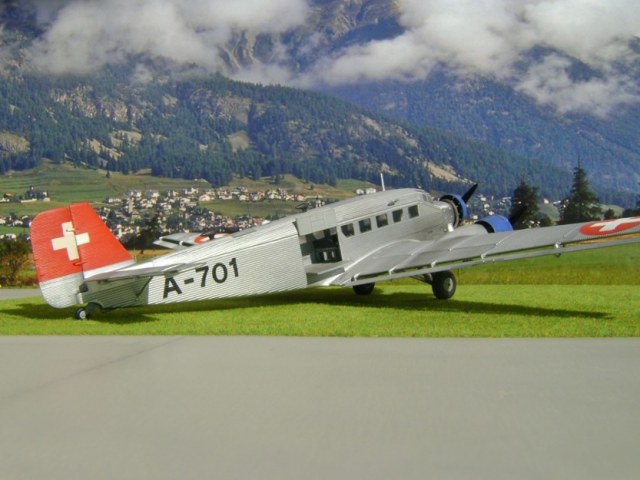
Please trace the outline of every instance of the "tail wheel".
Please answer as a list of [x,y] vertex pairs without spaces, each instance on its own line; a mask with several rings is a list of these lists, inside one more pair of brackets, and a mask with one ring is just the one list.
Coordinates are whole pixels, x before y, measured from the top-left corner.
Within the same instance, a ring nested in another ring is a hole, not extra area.
[[452,297],[456,290],[457,284],[457,280],[454,274],[449,271],[443,271],[432,274],[432,287],[433,293],[437,299],[446,300]]
[[362,284],[353,286],[353,289],[356,294],[361,295],[368,295],[372,293],[374,289],[375,285],[375,283],[368,283],[366,284]]
[[84,320],[88,319],[95,313],[101,311],[101,306],[96,303],[89,303],[86,307],[82,307],[76,310],[74,317],[78,320]]

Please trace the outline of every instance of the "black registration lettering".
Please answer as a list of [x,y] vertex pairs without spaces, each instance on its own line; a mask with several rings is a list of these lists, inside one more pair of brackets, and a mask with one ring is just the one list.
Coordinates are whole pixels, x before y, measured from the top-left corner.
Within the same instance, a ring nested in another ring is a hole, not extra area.
[[[228,264],[220,263],[216,263],[213,267],[205,266],[198,267],[194,270],[196,274],[200,274],[200,288],[206,288],[209,277],[209,272],[211,272],[211,276],[216,284],[221,284],[226,282],[232,273],[234,279],[239,277],[239,269],[237,259],[233,258]],[[172,277],[166,277],[165,281],[163,298],[167,298],[171,293],[175,293],[179,295],[183,293],[176,280]],[[188,278],[184,280],[185,287],[197,283],[197,278]]]
[[239,276],[239,272],[237,262],[235,257],[230,261],[229,266],[233,267],[234,275],[237,278]]
[[213,278],[216,283],[224,283],[227,279],[228,275],[228,271],[226,266],[222,263],[218,263],[214,265],[212,272]]
[[166,299],[171,292],[175,292],[178,294],[182,294],[182,291],[173,277],[167,277],[166,279],[165,277],[165,282],[163,298]]
[[203,289],[206,285],[206,280],[208,275],[209,269],[208,265],[203,267],[200,267],[194,270],[197,274],[198,273],[202,272],[201,282],[200,285]]

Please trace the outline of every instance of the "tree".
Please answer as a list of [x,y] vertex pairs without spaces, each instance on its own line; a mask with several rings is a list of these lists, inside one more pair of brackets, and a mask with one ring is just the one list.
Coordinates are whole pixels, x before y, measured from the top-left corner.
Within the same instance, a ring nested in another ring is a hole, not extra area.
[[638,194],[636,203],[635,208],[629,208],[625,209],[622,215],[624,217],[628,217],[640,215],[640,194]]
[[142,221],[144,222],[139,234],[136,240],[136,244],[140,247],[140,254],[144,254],[144,249],[152,246],[154,241],[160,236],[161,228],[158,215],[155,215],[149,219],[150,218],[146,218]]
[[[538,205],[539,199],[539,189],[528,184],[523,177],[513,193],[513,199],[510,213],[510,217],[512,217],[520,215],[514,225],[514,229],[524,229],[539,225],[540,217],[540,213]],[[523,208],[527,209],[522,212]]]
[[566,224],[583,222],[600,219],[602,215],[602,211],[599,205],[599,200],[595,193],[592,192],[589,185],[586,172],[579,164],[574,170],[574,179],[572,188],[569,196],[563,202],[564,206],[559,223],[560,224]]
[[7,238],[0,239],[0,279],[4,277],[7,285],[16,285],[18,275],[22,269],[26,266],[29,261],[30,248],[29,243],[24,236],[20,236],[15,239]]

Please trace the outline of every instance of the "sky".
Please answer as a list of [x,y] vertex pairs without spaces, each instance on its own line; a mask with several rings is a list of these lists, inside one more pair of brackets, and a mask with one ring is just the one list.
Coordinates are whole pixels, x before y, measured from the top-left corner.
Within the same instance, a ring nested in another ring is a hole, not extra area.
[[[630,76],[628,65],[639,64],[640,56],[629,48],[629,40],[640,36],[640,3],[636,0],[397,0],[403,33],[394,38],[355,45],[323,57],[305,71],[295,71],[288,67],[285,48],[277,49],[276,59],[270,64],[253,63],[232,73],[238,79],[306,87],[353,84],[389,80],[424,80],[436,66],[446,64],[462,77],[485,76],[508,84],[544,105],[553,106],[559,113],[586,112],[606,116],[622,105],[640,103],[640,81]],[[30,58],[36,66],[54,74],[91,72],[107,65],[136,59],[164,59],[186,68],[198,68],[213,72],[226,70],[219,51],[231,42],[235,31],[250,35],[283,33],[307,23],[313,10],[308,0],[27,0],[38,7],[38,20],[46,31],[30,48]],[[577,79],[572,73],[573,62],[575,58],[599,74]],[[522,63],[525,54],[535,48],[542,53],[533,61]],[[314,38],[312,34],[307,40],[309,48],[313,48]],[[144,79],[147,72],[140,67],[140,78]]]

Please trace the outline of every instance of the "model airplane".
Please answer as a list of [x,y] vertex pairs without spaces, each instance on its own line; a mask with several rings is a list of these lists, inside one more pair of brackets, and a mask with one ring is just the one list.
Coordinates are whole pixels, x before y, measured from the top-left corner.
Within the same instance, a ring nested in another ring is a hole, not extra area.
[[179,234],[160,239],[161,243],[177,250],[143,263],[136,263],[86,202],[40,213],[32,223],[31,238],[38,279],[43,296],[50,305],[58,308],[87,304],[76,311],[76,318],[83,319],[102,309],[257,295],[330,285],[352,287],[357,294],[370,294],[376,282],[405,277],[412,277],[431,284],[436,298],[448,299],[455,293],[457,282],[452,270],[479,264],[574,251],[640,241],[640,229],[640,217],[514,231],[508,218],[494,214],[469,225],[467,203],[476,186],[463,195],[446,195],[437,200],[423,190],[411,189],[390,190],[338,202],[214,240],[194,234]]

